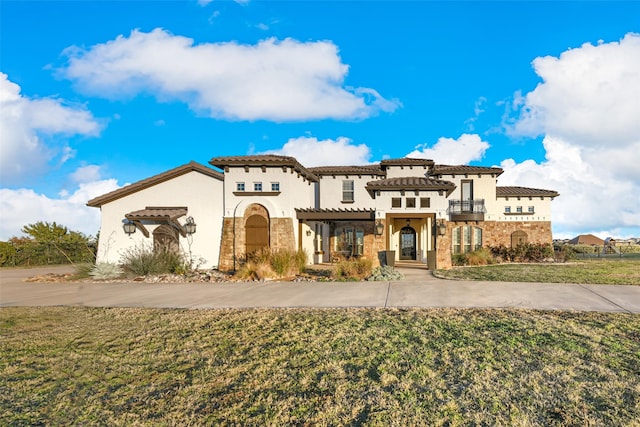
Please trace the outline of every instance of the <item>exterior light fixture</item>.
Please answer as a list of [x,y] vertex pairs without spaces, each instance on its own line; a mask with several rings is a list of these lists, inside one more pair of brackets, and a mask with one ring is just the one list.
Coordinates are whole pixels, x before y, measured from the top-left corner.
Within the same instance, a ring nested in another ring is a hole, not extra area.
[[186,218],[186,222],[184,226],[184,227],[186,234],[191,235],[195,233],[196,231],[196,224],[191,216],[190,216]]
[[127,219],[126,219],[123,224],[123,229],[126,234],[130,236],[131,234],[135,233],[137,227],[136,226],[131,220]]
[[374,229],[374,234],[379,236],[383,234],[385,228],[383,223],[381,222],[383,221],[377,220]]
[[306,229],[306,234],[307,236],[311,236],[312,232],[309,228],[307,231]]
[[443,220],[440,220],[437,225],[437,233],[442,236],[446,234],[447,227],[446,226]]

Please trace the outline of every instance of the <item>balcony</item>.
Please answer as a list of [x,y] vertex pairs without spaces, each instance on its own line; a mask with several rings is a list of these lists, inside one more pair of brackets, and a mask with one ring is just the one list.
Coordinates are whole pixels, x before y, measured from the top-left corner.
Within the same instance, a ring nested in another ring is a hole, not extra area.
[[477,199],[475,200],[450,200],[447,212],[449,215],[451,221],[484,221],[484,215],[486,211],[484,199]]

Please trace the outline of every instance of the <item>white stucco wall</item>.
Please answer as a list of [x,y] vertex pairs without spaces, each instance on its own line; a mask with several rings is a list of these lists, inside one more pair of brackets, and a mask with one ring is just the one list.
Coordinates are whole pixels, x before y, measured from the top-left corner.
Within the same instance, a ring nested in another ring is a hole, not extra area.
[[[374,204],[372,198],[365,188],[367,182],[373,181],[380,178],[378,176],[366,175],[324,175],[320,177],[319,192],[320,207],[324,209],[366,209],[373,208]],[[351,179],[354,183],[354,203],[342,202],[343,188],[343,181]]]
[[401,166],[386,166],[386,178],[411,177],[423,177],[427,176],[428,170],[427,166],[407,165]]
[[[200,267],[209,269],[218,265],[221,236],[223,209],[223,182],[217,179],[196,171],[193,171],[102,205],[101,210],[101,224],[97,257],[97,262],[106,262],[119,263],[126,250],[137,245],[153,245],[153,231],[157,225],[145,225],[150,234],[147,239],[139,229],[129,237],[125,234],[122,227],[125,214],[151,206],[173,207],[186,206],[188,210],[187,216],[192,216],[197,225],[196,233],[186,238],[179,236],[179,243],[184,252],[188,254],[190,249],[193,259],[197,261],[201,258],[206,260]],[[186,215],[178,220],[182,225],[185,221]]]
[[[286,172],[280,167],[266,167],[264,173],[260,167],[250,167],[246,172],[244,167],[231,167],[225,173],[225,185],[224,192],[226,201],[225,205],[224,216],[229,217],[238,216],[242,216],[247,206],[254,203],[263,205],[269,212],[271,218],[296,218],[295,208],[311,208],[315,206],[313,181],[311,182],[288,167]],[[280,186],[280,195],[270,195],[272,182],[278,182]],[[238,182],[245,182],[245,193],[253,193],[250,195],[236,194]],[[262,182],[262,191],[265,195],[255,195],[254,186],[256,182]]]
[[[519,197],[496,197],[497,213],[492,219],[498,221],[551,221],[552,200],[550,197],[532,196],[523,196]],[[511,215],[505,214],[505,207],[511,207]],[[522,207],[522,214],[517,213],[517,206]],[[533,207],[534,213],[529,215],[529,207]]]

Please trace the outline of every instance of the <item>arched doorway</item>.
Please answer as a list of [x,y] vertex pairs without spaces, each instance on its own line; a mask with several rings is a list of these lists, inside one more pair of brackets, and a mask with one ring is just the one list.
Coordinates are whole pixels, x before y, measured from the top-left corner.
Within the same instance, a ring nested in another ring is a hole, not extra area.
[[269,227],[268,220],[263,215],[255,214],[248,217],[245,224],[246,239],[245,254],[249,255],[263,248],[269,248]]
[[511,246],[513,247],[517,247],[517,246],[522,244],[526,244],[528,240],[528,236],[527,235],[524,231],[519,230],[514,232],[511,235]]
[[167,224],[163,224],[155,228],[153,232],[153,243],[155,251],[166,251],[179,252],[179,242],[178,231],[173,227]]
[[411,226],[405,226],[400,231],[400,260],[416,260],[416,232]]

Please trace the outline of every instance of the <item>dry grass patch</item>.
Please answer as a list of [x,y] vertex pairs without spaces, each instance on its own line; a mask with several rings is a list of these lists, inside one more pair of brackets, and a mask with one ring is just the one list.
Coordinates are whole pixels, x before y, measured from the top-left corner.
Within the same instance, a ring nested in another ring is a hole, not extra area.
[[0,310],[0,425],[383,425],[631,425],[640,418],[640,315],[489,310],[399,310],[379,309],[186,311],[174,310],[60,308],[4,308]]
[[530,282],[597,284],[640,285],[640,259],[602,259],[582,262],[555,264],[504,264],[476,267],[462,267],[449,270],[439,270],[435,273],[438,277],[455,279],[472,280]]

